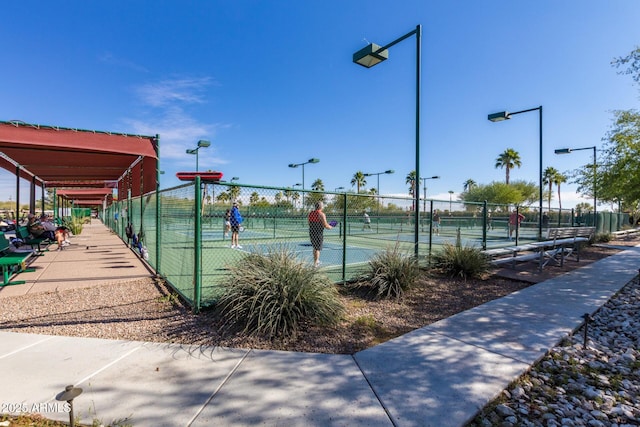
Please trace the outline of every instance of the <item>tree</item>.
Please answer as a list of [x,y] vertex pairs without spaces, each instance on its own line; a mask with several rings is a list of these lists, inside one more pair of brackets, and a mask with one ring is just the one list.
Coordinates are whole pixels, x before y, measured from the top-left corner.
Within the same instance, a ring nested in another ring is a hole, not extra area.
[[552,195],[552,186],[554,182],[555,178],[560,172],[553,167],[547,167],[543,173],[543,185],[549,185],[547,196],[548,196],[548,210],[550,211],[552,206],[550,206]]
[[325,190],[324,185],[321,179],[317,179],[312,183],[311,188],[312,190],[317,191],[323,191]]
[[478,185],[472,189],[460,194],[459,198],[465,202],[483,203],[485,200],[491,204],[496,204],[511,205],[516,204],[521,205],[532,204],[538,200],[538,185],[532,182],[519,181],[515,181],[509,185],[501,182],[493,182],[487,185]]
[[350,183],[351,183],[352,186],[356,186],[357,188],[357,194],[361,193],[360,192],[360,188],[365,186],[366,184],[366,178],[363,172],[359,171],[357,171],[354,175]]
[[640,47],[636,47],[630,54],[625,57],[620,57],[616,58],[612,61],[612,65],[617,68],[625,67],[627,68],[617,73],[622,74],[632,75],[632,79],[637,83],[640,83]]
[[463,189],[465,192],[468,191],[472,190],[478,184],[472,179],[467,179],[463,184]]
[[588,212],[593,210],[593,208],[589,203],[585,202],[581,202],[581,203],[576,204],[575,208],[577,212]]
[[410,195],[414,195],[414,191],[416,186],[416,172],[417,171],[413,170],[406,176],[405,183],[405,184],[409,185],[409,193]]
[[255,191],[251,193],[249,201],[251,206],[257,204],[260,198],[258,193]]
[[233,185],[235,186],[231,186],[228,191],[230,196],[230,200],[232,201],[236,201],[240,202],[239,198],[241,193],[241,188],[237,186]]
[[[615,119],[612,128],[608,133],[602,148],[599,152],[596,181],[597,185],[597,194],[599,202],[615,202],[622,200],[624,209],[631,212],[633,216],[637,218],[640,205],[640,157],[640,112],[634,110],[614,111]],[[578,193],[583,194],[592,194],[593,182],[593,166],[588,164],[573,172],[573,182],[578,185]]]
[[508,148],[502,153],[498,157],[495,164],[495,168],[505,168],[506,172],[506,183],[508,186],[510,179],[510,170],[515,167],[520,167],[521,165],[520,154],[511,148]]
[[562,210],[561,195],[561,184],[565,182],[567,182],[567,178],[564,174],[558,173],[554,178],[553,182],[557,185],[558,198],[560,212]]

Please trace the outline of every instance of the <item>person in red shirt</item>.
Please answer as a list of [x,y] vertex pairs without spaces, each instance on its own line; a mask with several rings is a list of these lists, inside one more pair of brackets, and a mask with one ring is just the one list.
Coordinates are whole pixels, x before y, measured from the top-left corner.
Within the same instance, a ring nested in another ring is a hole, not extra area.
[[517,209],[514,209],[509,216],[509,240],[511,240],[513,231],[519,228],[520,224],[525,217],[521,214],[517,212]]
[[323,211],[324,205],[322,201],[318,201],[315,205],[315,210],[311,211],[308,216],[310,241],[313,247],[313,252],[314,266],[318,267],[320,263],[319,259],[321,250],[322,250],[324,229],[332,229],[333,227],[327,222],[325,213]]

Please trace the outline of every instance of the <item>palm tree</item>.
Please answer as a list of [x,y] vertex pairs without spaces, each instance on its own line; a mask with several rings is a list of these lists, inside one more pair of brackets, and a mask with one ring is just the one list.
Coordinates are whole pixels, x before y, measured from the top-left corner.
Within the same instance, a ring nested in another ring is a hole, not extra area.
[[250,197],[249,201],[251,205],[255,205],[259,200],[259,195],[255,190],[250,196]]
[[409,193],[410,195],[414,195],[414,190],[416,186],[416,174],[415,170],[413,170],[406,176],[405,183],[410,186],[409,187]]
[[477,186],[477,183],[472,179],[467,179],[463,184],[463,188],[465,192],[471,191],[473,188],[473,187]]
[[495,168],[506,168],[506,184],[509,185],[510,171],[514,166],[520,167],[521,165],[520,154],[511,148],[508,148],[502,153],[497,157],[495,165]]
[[551,210],[550,204],[552,196],[552,186],[554,183],[555,178],[559,173],[559,171],[553,167],[547,167],[543,173],[543,185],[549,185],[548,200],[548,210]]
[[360,192],[360,188],[365,186],[366,184],[366,178],[363,172],[361,171],[357,171],[354,175],[350,183],[351,183],[352,186],[357,186],[357,194],[361,193]]
[[321,179],[316,179],[311,186],[311,189],[315,191],[324,191],[324,185]]
[[561,213],[562,208],[560,191],[561,187],[561,183],[563,183],[567,181],[567,177],[561,173],[559,173],[555,176],[554,181],[555,185],[556,184],[557,188],[559,203],[559,207]]
[[241,202],[238,200],[241,193],[241,188],[237,186],[231,186],[228,191],[230,196],[230,200],[232,201],[236,201]]
[[225,203],[229,201],[230,199],[230,195],[229,193],[225,191],[226,192],[222,192],[215,198],[220,202]]

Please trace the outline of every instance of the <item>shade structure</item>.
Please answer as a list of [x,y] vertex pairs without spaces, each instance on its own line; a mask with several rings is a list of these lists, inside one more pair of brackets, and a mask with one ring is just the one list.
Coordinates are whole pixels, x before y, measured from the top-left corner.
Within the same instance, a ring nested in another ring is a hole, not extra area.
[[111,188],[71,188],[67,189],[60,189],[56,191],[56,196],[61,197],[72,202],[75,206],[102,206],[105,201],[107,205],[111,204],[113,200],[113,193]]
[[0,167],[47,188],[62,187],[89,187],[118,188],[122,191],[130,190],[132,197],[156,190],[157,183],[158,137],[109,132],[84,130],[44,125],[30,124],[18,121],[0,122]]

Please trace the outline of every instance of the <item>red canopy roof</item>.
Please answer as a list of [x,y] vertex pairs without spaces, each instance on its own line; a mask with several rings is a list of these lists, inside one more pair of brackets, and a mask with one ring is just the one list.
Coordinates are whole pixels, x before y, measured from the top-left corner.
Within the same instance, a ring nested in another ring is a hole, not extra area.
[[110,193],[115,186],[123,190],[130,188],[133,196],[156,190],[157,174],[157,137],[93,131],[29,124],[17,121],[0,122],[0,151],[6,158],[0,158],[0,167],[15,173],[18,166],[20,177],[30,180],[35,179],[37,185],[44,185],[48,188],[58,187],[108,187]]

